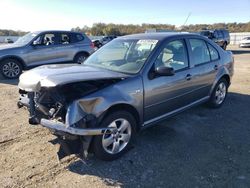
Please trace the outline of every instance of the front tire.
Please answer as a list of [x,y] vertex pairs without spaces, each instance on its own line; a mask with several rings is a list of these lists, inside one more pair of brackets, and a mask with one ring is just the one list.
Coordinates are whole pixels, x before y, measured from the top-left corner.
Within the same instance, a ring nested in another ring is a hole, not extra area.
[[219,80],[214,89],[210,97],[210,100],[208,101],[208,105],[213,108],[217,108],[221,107],[225,100],[227,95],[228,89],[229,84],[226,79],[223,78]]
[[10,59],[6,59],[1,62],[0,63],[0,70],[2,74],[5,78],[12,79],[18,78],[22,72],[23,69],[21,63],[15,59],[14,59],[8,58]]
[[118,129],[112,133],[107,131],[102,135],[98,136],[95,136],[94,140],[92,145],[94,153],[98,159],[109,161],[114,160],[122,156],[130,147],[135,135],[135,131],[136,123],[135,118],[129,112],[125,111],[117,111],[108,115],[101,124],[100,126],[103,127],[113,127]]

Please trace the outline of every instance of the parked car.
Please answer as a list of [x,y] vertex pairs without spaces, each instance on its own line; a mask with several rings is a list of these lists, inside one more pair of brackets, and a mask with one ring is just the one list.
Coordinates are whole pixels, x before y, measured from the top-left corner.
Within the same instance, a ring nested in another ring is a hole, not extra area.
[[224,29],[217,29],[213,30],[204,30],[200,31],[200,34],[212,40],[225,50],[226,50],[228,44],[230,44],[230,36],[228,30]]
[[96,49],[98,49],[103,45],[99,39],[96,39],[92,40],[92,41]]
[[240,47],[250,47],[250,37],[247,37],[243,38],[240,42],[239,48]]
[[22,37],[17,40],[14,44],[0,47],[0,71],[4,77],[9,78],[17,78],[21,74],[23,69],[28,69],[37,66],[46,64],[68,62],[81,63],[94,51],[94,47],[90,39],[84,34],[75,32],[63,31],[43,31],[39,32],[35,32],[29,33]]
[[13,43],[15,42],[11,39],[10,38],[6,38],[5,41],[5,43]]
[[127,151],[138,131],[153,125],[176,114],[196,105],[207,102],[211,107],[218,108],[224,103],[233,73],[234,60],[230,51],[225,51],[208,39],[199,35],[192,34],[162,33],[151,33],[147,34],[139,34],[120,37],[105,45],[89,57],[83,64],[53,65],[42,66],[23,73],[20,77],[20,81],[18,85],[20,94],[19,107],[27,106],[30,114],[29,124],[40,124],[49,129],[57,136],[61,144],[59,159],[68,154],[94,152],[97,157],[104,160],[113,160],[119,157]]
[[104,36],[101,40],[102,45],[104,45],[116,38],[117,37],[112,35],[110,36]]

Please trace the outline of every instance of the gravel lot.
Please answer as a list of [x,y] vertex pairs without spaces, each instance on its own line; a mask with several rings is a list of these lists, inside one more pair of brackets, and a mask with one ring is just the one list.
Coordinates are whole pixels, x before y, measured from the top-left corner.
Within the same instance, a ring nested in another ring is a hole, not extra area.
[[191,109],[162,123],[158,126],[146,130],[140,133],[134,146],[124,157],[112,162],[102,162],[91,156],[85,165],[76,156],[70,156],[59,162],[56,156],[58,145],[54,145],[49,142],[55,139],[46,129],[39,126],[30,126],[27,122],[27,111],[17,109],[16,104],[18,97],[17,81],[0,80],[0,94],[1,98],[0,105],[0,157],[0,185],[4,187],[104,187],[112,186],[117,187],[209,187],[233,187],[237,188],[250,187],[250,80],[250,49],[239,49],[235,47],[231,47],[235,56],[235,73],[227,100],[221,109],[212,110],[202,106]]

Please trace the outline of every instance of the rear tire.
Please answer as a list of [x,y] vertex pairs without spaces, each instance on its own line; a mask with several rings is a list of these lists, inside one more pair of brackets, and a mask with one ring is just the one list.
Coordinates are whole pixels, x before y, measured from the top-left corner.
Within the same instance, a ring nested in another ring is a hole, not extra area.
[[213,92],[212,93],[208,102],[209,107],[214,108],[220,108],[224,102],[227,96],[228,89],[229,83],[225,80],[227,79],[221,78],[223,79],[220,79],[214,88]]
[[5,78],[12,79],[18,78],[22,72],[23,68],[21,63],[17,60],[15,59],[10,58],[6,59],[1,62],[0,63],[0,69],[1,73]]
[[135,135],[135,131],[136,123],[135,119],[132,114],[126,111],[116,111],[114,112],[109,114],[100,125],[102,127],[115,127],[117,128],[117,132],[113,132],[112,134],[109,132],[104,133],[104,134],[99,136],[95,136],[93,141],[92,146],[93,151],[97,158],[102,159],[100,160],[110,161],[114,160],[122,156],[130,147]]
[[87,58],[89,56],[85,53],[80,53],[75,56],[73,61],[78,64],[82,64]]

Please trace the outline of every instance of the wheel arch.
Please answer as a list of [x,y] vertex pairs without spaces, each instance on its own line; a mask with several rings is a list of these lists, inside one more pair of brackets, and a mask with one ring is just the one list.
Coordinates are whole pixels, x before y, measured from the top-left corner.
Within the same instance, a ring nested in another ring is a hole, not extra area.
[[231,83],[231,79],[229,75],[230,74],[225,74],[227,73],[224,74],[219,77],[217,77],[217,78],[214,82],[209,94],[211,95],[216,85],[221,79],[225,79],[227,81],[228,85],[228,87]]
[[126,111],[128,112],[135,118],[136,122],[136,132],[140,130],[140,126],[141,122],[139,113],[135,107],[129,104],[124,103],[120,103],[118,104],[114,104],[114,105],[109,107],[105,112],[100,119],[101,122],[108,114],[109,114],[113,112],[121,110],[122,111]]
[[224,74],[219,80],[223,79],[224,78],[227,82],[229,86],[231,83],[230,76],[226,74]]
[[74,56],[74,60],[75,59],[77,55],[82,54],[86,54],[84,55],[90,56],[90,54],[86,51],[81,51],[77,52]]
[[13,55],[7,55],[9,56],[5,56],[0,59],[0,63],[1,62],[7,59],[14,59],[21,63],[23,69],[26,69],[26,65],[24,61],[21,57]]

